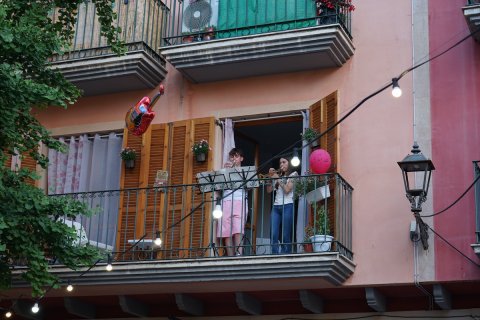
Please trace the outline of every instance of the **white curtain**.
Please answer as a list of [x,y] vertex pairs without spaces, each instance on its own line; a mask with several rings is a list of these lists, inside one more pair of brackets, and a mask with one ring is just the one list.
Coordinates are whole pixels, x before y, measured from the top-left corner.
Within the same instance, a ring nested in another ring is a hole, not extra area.
[[231,149],[235,147],[234,133],[233,128],[233,123],[231,119],[225,119],[223,129],[223,160],[222,167],[229,159],[229,153]]
[[[305,233],[305,227],[308,220],[307,213],[307,203],[305,197],[301,196],[298,202],[298,209],[296,229],[296,243],[302,243],[304,239]],[[309,155],[309,147],[305,145],[308,143],[306,141],[302,141],[301,169],[301,175],[305,175],[305,174],[309,169],[309,161],[308,163]],[[309,127],[309,111],[307,110],[302,112],[303,118],[303,131]],[[303,246],[297,245],[297,251],[299,252],[303,250]]]
[[[119,190],[121,163],[120,155],[122,139],[114,133],[110,133],[108,137],[102,139],[98,134],[91,140],[85,135],[78,137],[71,137],[68,143],[68,150],[66,154],[49,149],[50,164],[48,170],[48,184],[49,194],[55,194],[98,191],[97,192],[79,196],[79,200],[84,201],[97,213],[91,217],[82,217],[81,222],[87,233],[90,244],[103,247],[114,246],[117,223],[119,192],[104,192],[110,190]],[[61,137],[59,141],[66,142]]]

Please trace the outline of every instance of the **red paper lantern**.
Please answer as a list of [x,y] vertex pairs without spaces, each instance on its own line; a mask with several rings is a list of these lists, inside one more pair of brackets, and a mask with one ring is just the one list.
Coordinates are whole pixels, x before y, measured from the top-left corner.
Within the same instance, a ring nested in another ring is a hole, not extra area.
[[311,154],[309,159],[310,163],[310,169],[313,173],[318,174],[322,174],[326,173],[329,169],[331,165],[331,157],[329,153],[325,150],[321,149],[315,149]]

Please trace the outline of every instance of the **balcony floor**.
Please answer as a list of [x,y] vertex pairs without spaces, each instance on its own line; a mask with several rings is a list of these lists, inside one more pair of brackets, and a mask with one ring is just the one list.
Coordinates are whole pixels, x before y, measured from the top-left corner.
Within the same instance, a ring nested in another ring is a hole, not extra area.
[[208,82],[272,74],[300,71],[323,68],[340,67],[353,55],[354,49],[352,41],[339,24],[322,26],[234,38],[191,43],[164,48],[161,52],[171,64],[190,80],[196,83]]

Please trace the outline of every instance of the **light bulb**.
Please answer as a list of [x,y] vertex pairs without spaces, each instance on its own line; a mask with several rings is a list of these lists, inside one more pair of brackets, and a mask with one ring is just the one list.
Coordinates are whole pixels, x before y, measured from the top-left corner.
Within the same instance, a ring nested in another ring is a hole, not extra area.
[[212,214],[215,219],[219,219],[221,218],[223,214],[222,209],[220,204],[217,204],[215,207],[215,208],[212,213]]
[[291,160],[290,161],[291,165],[294,167],[295,167],[299,166],[300,162],[300,160],[298,154],[298,148],[293,148],[293,156]]
[[402,95],[402,91],[398,84],[398,79],[394,78],[392,80],[392,96],[397,98],[401,96]]
[[112,258],[110,254],[109,253],[107,257],[107,261],[106,270],[108,271],[112,271],[113,268],[112,263]]
[[38,303],[35,303],[31,309],[32,313],[36,313],[35,314],[39,312],[39,308]]
[[294,156],[291,160],[291,165],[295,167],[296,167],[300,164],[300,160],[298,156]]
[[69,284],[68,284],[66,288],[66,289],[68,292],[72,292],[74,288],[73,285]]
[[12,312],[11,311],[7,311],[5,314],[6,319],[7,318],[10,318],[12,316]]
[[158,237],[154,240],[154,244],[157,246],[161,246],[162,245],[162,241],[160,237]]

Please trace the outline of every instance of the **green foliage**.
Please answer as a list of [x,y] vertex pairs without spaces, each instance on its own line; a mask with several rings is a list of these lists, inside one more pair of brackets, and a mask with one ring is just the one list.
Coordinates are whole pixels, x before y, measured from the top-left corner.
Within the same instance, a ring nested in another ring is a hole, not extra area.
[[[0,289],[10,287],[12,276],[12,265],[20,263],[28,266],[22,277],[32,285],[32,296],[42,296],[46,287],[55,286],[57,279],[55,275],[49,273],[48,262],[55,257],[68,267],[72,269],[90,265],[98,258],[98,250],[88,246],[78,247],[73,244],[76,236],[74,229],[59,221],[61,217],[68,217],[72,219],[79,214],[89,214],[87,208],[77,201],[67,198],[49,197],[41,190],[26,183],[26,178],[36,178],[35,174],[26,170],[13,172],[4,165],[8,155],[18,154],[31,156],[45,169],[48,163],[48,158],[38,152],[38,147],[41,143],[47,147],[58,150],[62,150],[60,143],[49,136],[49,132],[35,119],[33,108],[61,107],[65,108],[76,101],[80,94],[79,90],[71,84],[57,71],[48,67],[47,59],[55,54],[61,54],[63,48],[67,48],[74,33],[77,6],[84,0],[61,1],[57,0],[47,0],[29,1],[22,0],[10,1],[0,1],[0,122],[2,126],[0,133]],[[116,18],[112,10],[111,0],[93,0],[102,25],[101,32],[116,53],[122,53],[124,49],[118,37],[118,29],[111,27]],[[57,7],[60,16],[55,22],[50,18],[49,14]]]
[[315,205],[314,208],[314,213],[315,211],[312,231],[314,235],[330,235],[330,225],[328,216],[324,205]]
[[321,176],[313,175],[309,175],[307,176],[303,176],[299,177],[294,180],[294,199],[298,199],[300,196],[304,196],[311,191],[312,191],[324,185],[326,183],[325,182]]
[[317,137],[319,133],[318,132],[318,131],[313,128],[309,127],[308,129],[307,127],[301,135],[303,140],[309,142]]

